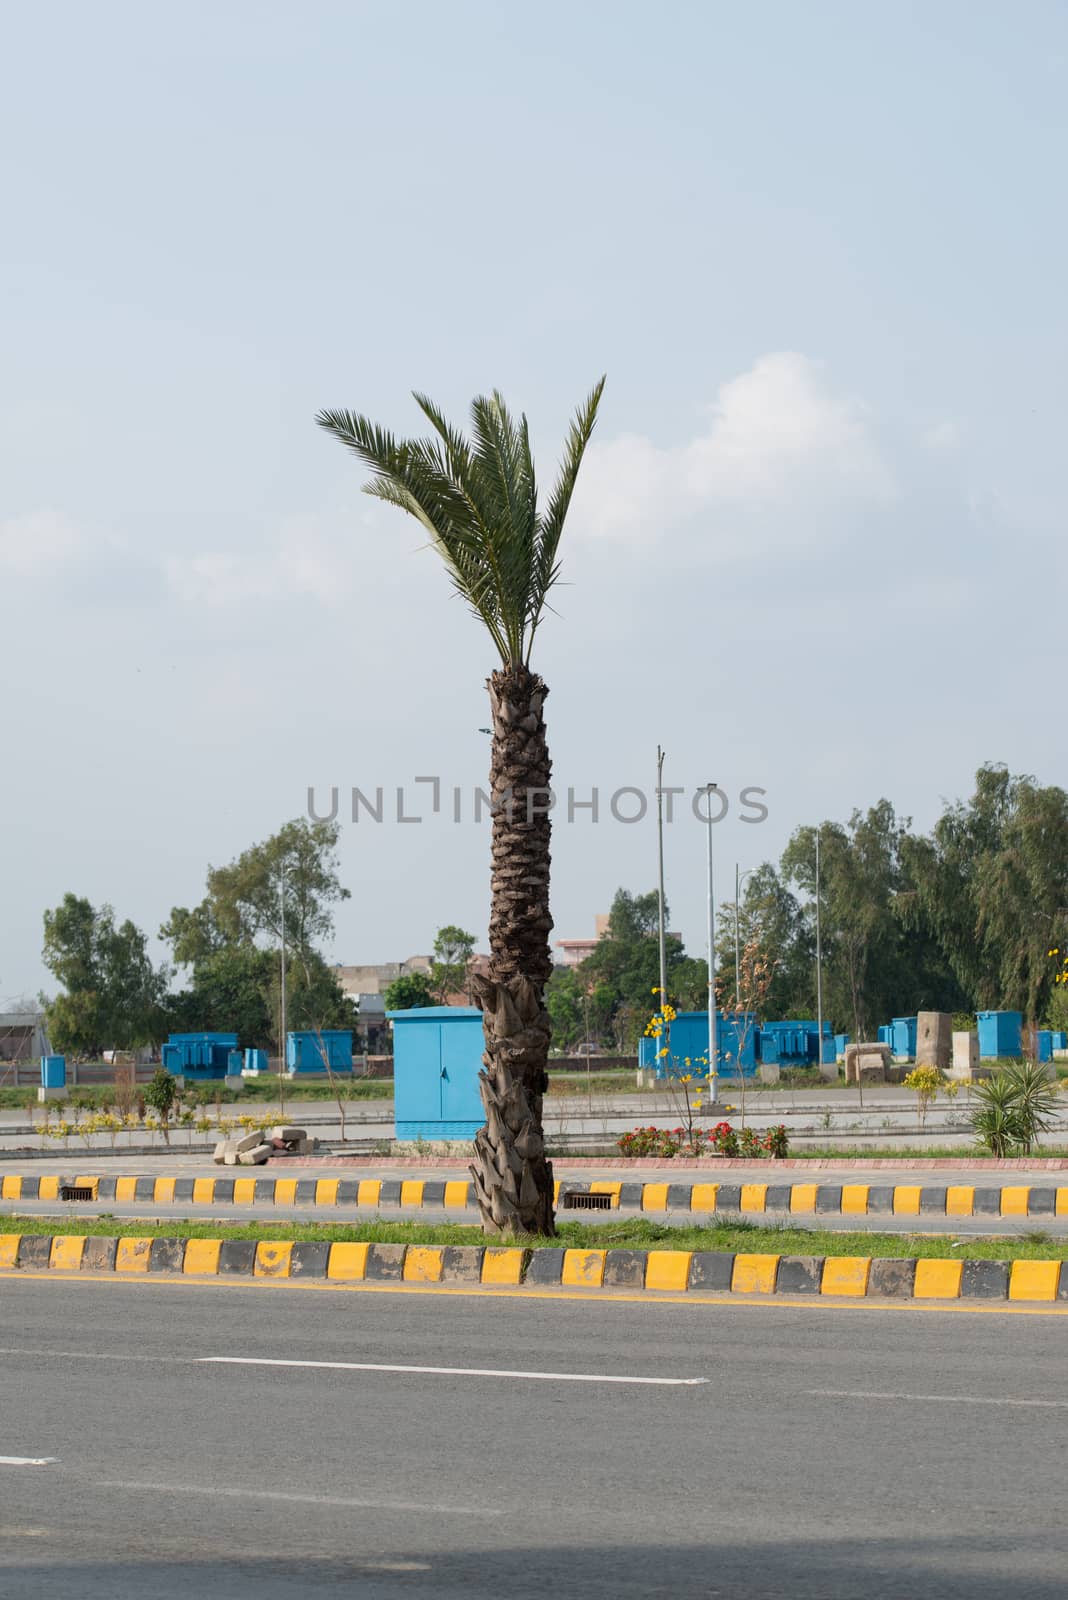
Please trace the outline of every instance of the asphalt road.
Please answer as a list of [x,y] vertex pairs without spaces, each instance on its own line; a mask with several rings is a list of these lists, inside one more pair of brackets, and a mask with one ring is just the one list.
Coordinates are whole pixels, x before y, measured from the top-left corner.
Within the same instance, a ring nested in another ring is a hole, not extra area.
[[[1062,1596],[1068,1545],[1062,1490],[1065,1318],[1053,1315],[733,1303],[689,1304],[320,1290],[274,1283],[234,1286],[0,1278],[1,1457],[0,1498],[0,1591],[7,1600],[178,1598],[200,1589],[220,1600],[355,1596],[397,1600],[668,1596],[995,1600]],[[218,1364],[215,1357],[370,1364],[368,1368]]]

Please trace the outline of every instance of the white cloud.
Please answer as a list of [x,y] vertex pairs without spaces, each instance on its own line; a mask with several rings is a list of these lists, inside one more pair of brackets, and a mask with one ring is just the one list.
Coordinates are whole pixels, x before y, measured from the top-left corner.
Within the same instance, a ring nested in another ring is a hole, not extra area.
[[831,391],[818,365],[796,352],[763,355],[750,370],[723,384],[708,411],[707,428],[684,445],[660,447],[645,436],[630,434],[590,446],[576,493],[574,515],[576,530],[609,539],[652,540],[668,525],[715,509],[721,537],[708,543],[722,553],[762,549],[797,539],[795,512],[865,502],[885,502],[895,495],[894,481],[870,434],[863,404]]
[[340,607],[351,597],[355,576],[350,542],[335,542],[325,536],[315,518],[307,517],[288,520],[275,542],[260,555],[217,551],[166,559],[165,570],[168,582],[181,601],[218,610],[231,609],[291,597],[307,596],[330,608]]
[[47,507],[0,521],[0,572],[16,577],[39,579],[49,578],[86,554],[92,542],[85,531],[62,513]]
[[922,436],[923,445],[933,453],[944,454],[953,452],[960,446],[963,436],[963,431],[959,423],[951,419],[945,419],[926,428]]

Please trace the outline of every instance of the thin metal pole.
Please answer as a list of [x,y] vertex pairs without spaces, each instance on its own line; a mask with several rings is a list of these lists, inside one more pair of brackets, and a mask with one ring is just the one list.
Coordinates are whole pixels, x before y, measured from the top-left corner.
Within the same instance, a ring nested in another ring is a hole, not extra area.
[[740,1013],[741,1009],[740,1002],[740,914],[739,910],[740,886],[739,863],[736,862],[735,873],[734,930],[735,939],[736,1013]]
[[663,824],[662,773],[665,753],[658,745],[657,752],[657,813],[658,835],[658,918],[660,1009],[667,1003],[666,973],[666,947]]
[[281,1066],[280,1079],[285,1073],[287,1064],[286,1059],[286,1031],[287,1013],[285,897],[286,875],[284,865],[281,870],[280,904],[281,914],[281,1039],[280,1044]]
[[823,1018],[822,971],[820,892],[820,829],[817,827],[815,841],[815,910],[817,985],[817,1024],[818,1030],[817,1053],[817,1063],[822,1076],[823,1058]]
[[709,784],[706,789],[708,801],[707,832],[707,896],[708,985],[707,1000],[709,1039],[709,1078],[710,1104],[714,1106],[717,1096],[718,1070],[718,1048],[717,1015],[715,991],[715,915],[712,831],[712,793],[718,787],[714,784]]

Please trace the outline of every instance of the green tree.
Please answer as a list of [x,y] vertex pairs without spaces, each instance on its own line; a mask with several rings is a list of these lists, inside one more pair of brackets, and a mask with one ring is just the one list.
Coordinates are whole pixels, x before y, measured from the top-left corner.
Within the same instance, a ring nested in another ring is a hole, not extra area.
[[97,1057],[105,1047],[125,1049],[158,1042],[166,1032],[164,1001],[170,976],[168,967],[155,968],[148,954],[146,936],[129,919],[117,926],[110,904],[95,910],[89,900],[67,893],[58,907],[44,913],[43,961],[65,990],[48,1005],[50,1037],[58,1050]]
[[437,1002],[427,977],[421,973],[413,973],[399,976],[388,985],[384,995],[384,1004],[387,1012],[434,1006]]
[[[601,985],[611,998],[612,1016],[624,1009],[632,1022],[641,1015],[639,1035],[660,997],[655,992],[659,984],[658,897],[656,890],[638,896],[620,887],[613,900],[606,930],[578,970]],[[695,968],[678,937],[669,934],[666,941],[666,962],[669,999],[678,1000],[680,983],[688,999],[701,982],[708,986],[704,961]]]
[[565,1054],[587,1040],[599,1046],[610,1033],[613,1011],[613,999],[609,986],[598,981],[585,963],[577,967],[555,969],[546,988],[546,1005],[552,1019],[554,1045]]
[[542,1106],[551,1033],[544,992],[551,973],[549,758],[544,721],[545,683],[529,664],[550,589],[560,576],[559,551],[565,519],[603,389],[602,378],[572,422],[561,471],[544,511],[539,506],[527,419],[514,420],[499,393],[474,399],[470,441],[452,427],[428,397],[414,397],[434,431],[430,438],[398,440],[363,416],[347,411],[322,411],[315,420],[373,470],[368,492],[416,517],[444,561],[454,587],[487,630],[500,662],[488,680],[491,715],[492,858],[489,973],[472,977],[472,987],[483,1012],[486,1050],[480,1085],[487,1122],[475,1139],[475,1186],[485,1231],[520,1237],[554,1232],[552,1171],[544,1150]]
[[175,908],[159,933],[172,944],[178,965],[195,965],[211,953],[225,947],[268,941],[281,947],[283,902],[287,947],[299,952],[309,951],[332,933],[335,904],[350,898],[350,891],[340,883],[337,855],[340,827],[337,822],[295,819],[262,843],[251,846],[227,866],[208,869],[206,898],[195,909]]
[[475,948],[476,938],[453,924],[440,928],[435,936],[430,974],[430,984],[435,996],[436,1003],[445,1004],[451,994],[464,994],[467,986],[469,964]]
[[929,838],[910,841],[906,855],[913,883],[912,917],[932,930],[963,991],[976,1009],[1019,1009],[1029,1021],[1046,1014],[1053,991],[1054,973],[1048,952],[1068,907],[1068,793],[1056,786],[1040,787],[1031,776],[1012,777],[1003,765],[987,765],[978,770],[973,798],[947,808]]

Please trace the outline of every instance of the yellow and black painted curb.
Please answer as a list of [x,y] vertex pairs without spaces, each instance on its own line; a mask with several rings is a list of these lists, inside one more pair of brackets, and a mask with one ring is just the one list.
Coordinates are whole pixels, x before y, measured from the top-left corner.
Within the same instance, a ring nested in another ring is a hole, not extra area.
[[923,1300],[1068,1301],[1068,1267],[1059,1260],[963,1260],[727,1253],[667,1250],[539,1248],[531,1250],[510,1246],[426,1246],[350,1242],[55,1235],[0,1233],[0,1270],[178,1274],[194,1277],[234,1277],[481,1286],[660,1291]]
[[[695,1213],[832,1215],[1043,1217],[1068,1216],[1068,1186],[850,1185],[749,1183],[745,1184],[600,1181],[585,1183],[565,1180],[556,1184],[555,1204],[563,1209],[623,1208],[651,1212],[686,1211]],[[0,1200],[63,1200],[69,1188],[92,1191],[86,1198],[131,1203],[233,1205],[271,1204],[292,1206],[469,1210],[475,1208],[473,1185],[466,1180],[303,1178],[267,1176],[206,1177],[135,1175],[73,1177],[8,1174],[0,1178]]]

